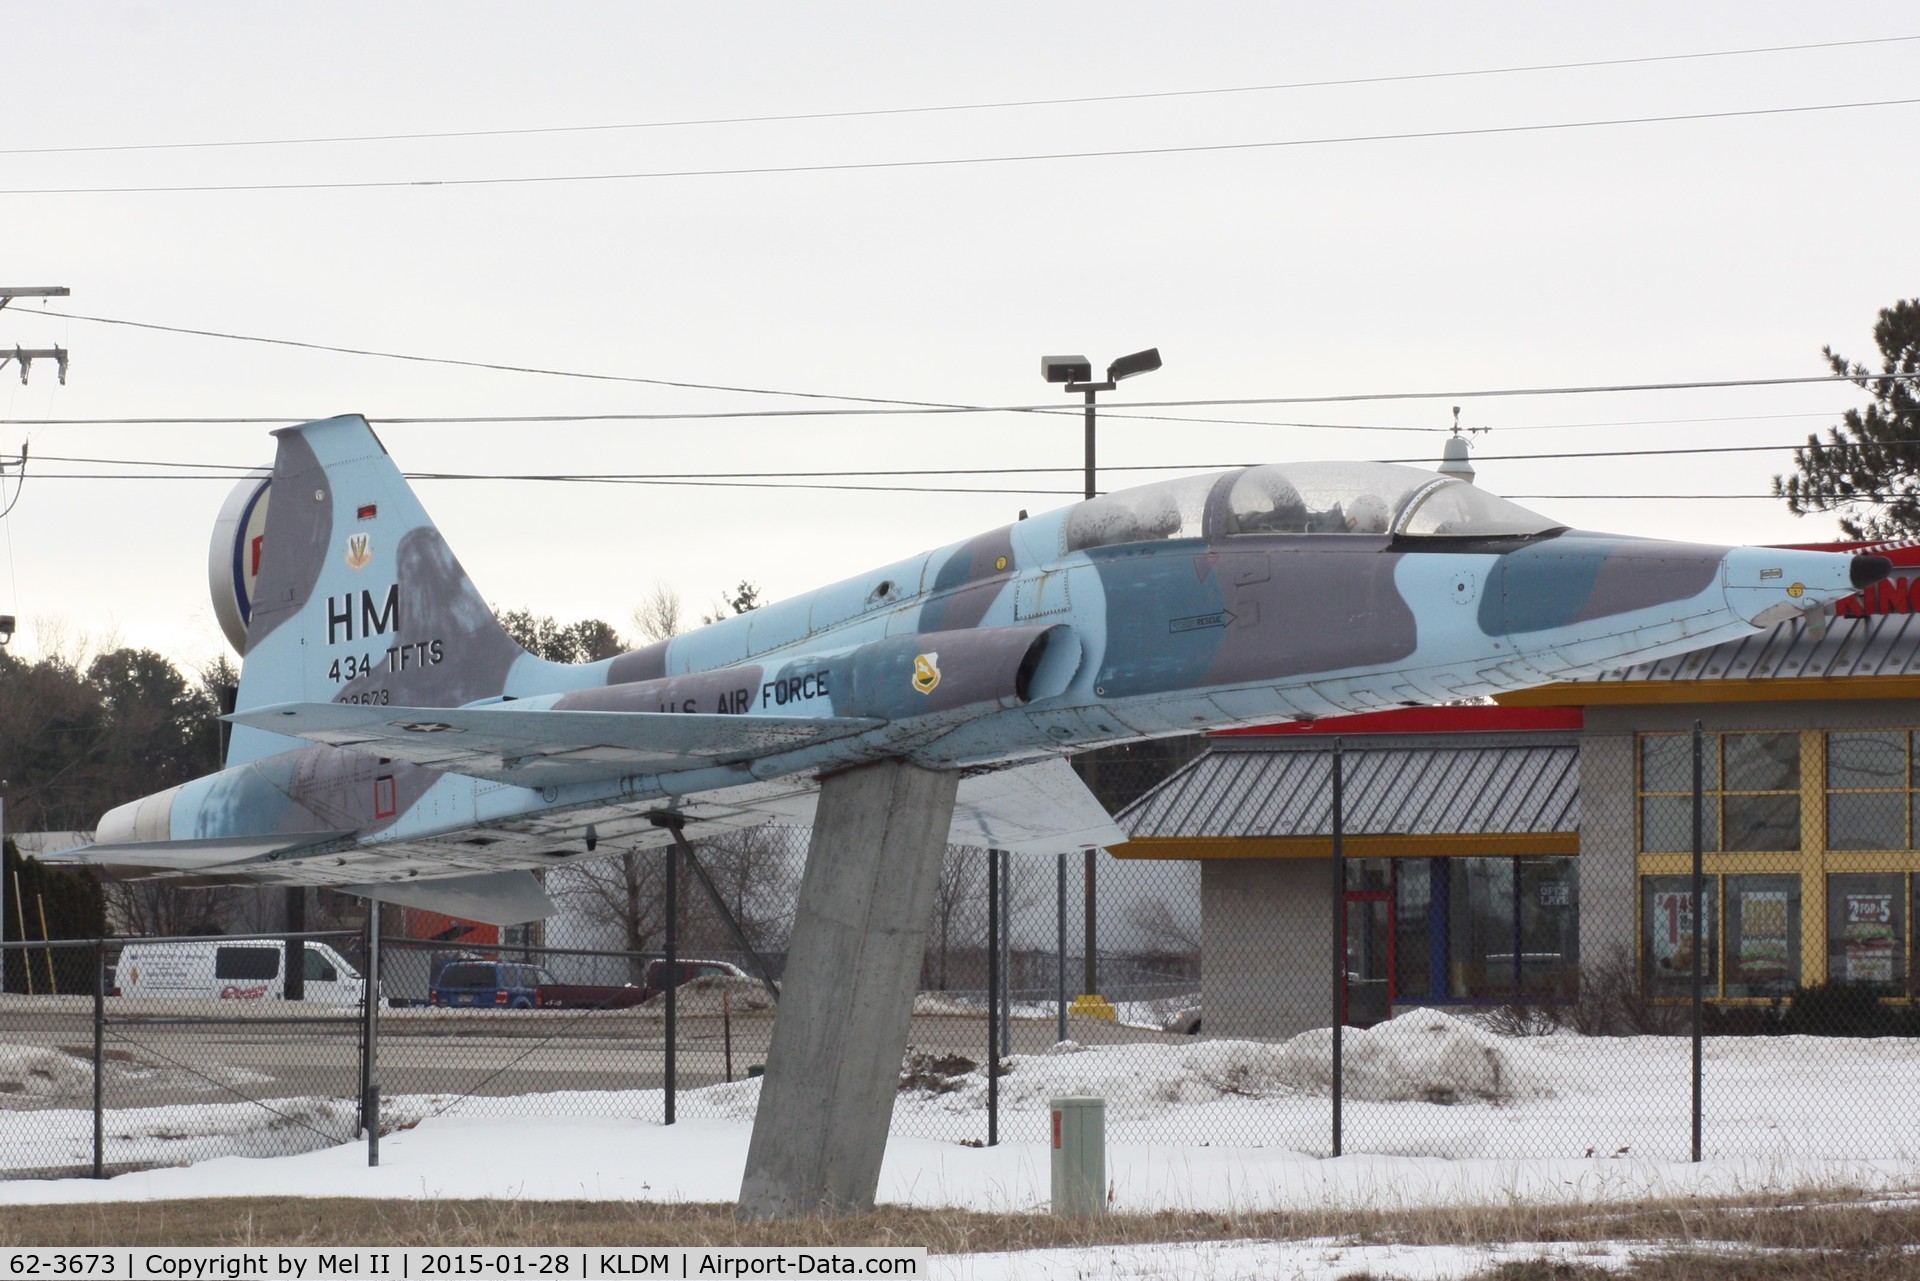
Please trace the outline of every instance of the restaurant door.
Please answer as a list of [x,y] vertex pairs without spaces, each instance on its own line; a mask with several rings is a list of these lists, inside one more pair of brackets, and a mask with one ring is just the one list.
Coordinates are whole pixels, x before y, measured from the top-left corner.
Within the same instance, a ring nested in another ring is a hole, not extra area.
[[1389,1019],[1394,996],[1393,986],[1395,938],[1393,896],[1389,889],[1350,890],[1345,893],[1345,952],[1344,1022],[1351,1026],[1368,1027]]

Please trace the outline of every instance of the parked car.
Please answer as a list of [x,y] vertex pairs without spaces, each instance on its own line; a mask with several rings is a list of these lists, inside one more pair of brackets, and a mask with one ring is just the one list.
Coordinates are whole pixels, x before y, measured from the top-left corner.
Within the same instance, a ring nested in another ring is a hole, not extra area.
[[482,960],[454,960],[441,967],[430,989],[429,1004],[440,1007],[476,1007],[532,1010],[538,1004],[538,989],[543,985],[555,985],[555,979],[543,969],[530,964]]
[[[749,977],[739,966],[719,961],[700,959],[682,959],[677,962],[678,977],[671,985],[676,987],[693,979],[712,977]],[[668,966],[666,960],[656,960],[649,963],[646,969],[640,999],[643,1003],[664,992],[667,986]]]
[[544,1009],[612,1009],[627,1008],[638,1004],[644,999],[644,989],[632,984],[616,985],[552,984],[542,983],[536,995],[536,1007]]
[[[231,940],[125,944],[114,971],[111,990],[114,995],[135,998],[209,998],[239,1000],[284,999],[286,942],[275,939],[235,939]],[[304,943],[304,999],[317,1004],[358,1005],[364,997],[364,980],[335,950],[321,941]]]

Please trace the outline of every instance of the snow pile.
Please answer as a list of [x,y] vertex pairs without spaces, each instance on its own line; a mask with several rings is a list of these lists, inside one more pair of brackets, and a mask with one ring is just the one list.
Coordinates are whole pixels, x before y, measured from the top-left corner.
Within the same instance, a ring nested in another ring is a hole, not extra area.
[[[1279,1044],[1223,1040],[1184,1045],[1087,1047],[1064,1041],[1047,1054],[1009,1057],[999,1084],[1003,1108],[1044,1107],[1051,1098],[1085,1094],[1105,1099],[1111,1114],[1145,1117],[1173,1105],[1202,1105],[1228,1100],[1331,1095],[1331,1032],[1317,1028]],[[1344,1095],[1351,1100],[1453,1104],[1470,1102],[1504,1104],[1520,1099],[1552,1097],[1552,1070],[1529,1044],[1491,1034],[1473,1023],[1439,1010],[1409,1012],[1370,1029],[1345,1029],[1343,1037]],[[918,1104],[932,1103],[948,1113],[985,1108],[985,1069],[969,1065],[965,1075],[929,1072],[930,1061],[910,1049],[904,1090],[912,1088]]]
[[[1344,1096],[1369,1101],[1413,1101],[1448,1104],[1471,1100],[1501,1104],[1528,1097],[1551,1097],[1551,1069],[1527,1043],[1492,1034],[1471,1021],[1432,1009],[1411,1011],[1368,1029],[1347,1029],[1342,1037]],[[1327,1093],[1331,1083],[1331,1030],[1317,1028],[1287,1041],[1280,1049],[1286,1064],[1282,1074],[1296,1087]]]
[[19,1095],[42,1098],[86,1097],[92,1089],[92,1065],[61,1051],[41,1046],[0,1043],[0,1094]]

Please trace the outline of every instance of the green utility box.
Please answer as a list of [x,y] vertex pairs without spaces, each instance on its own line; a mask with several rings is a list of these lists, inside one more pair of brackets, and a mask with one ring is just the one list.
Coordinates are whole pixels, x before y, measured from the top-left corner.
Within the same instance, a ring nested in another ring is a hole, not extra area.
[[1104,1100],[1096,1097],[1066,1097],[1050,1101],[1052,1213],[1058,1216],[1087,1218],[1104,1215],[1107,1207],[1107,1181],[1105,1167]]

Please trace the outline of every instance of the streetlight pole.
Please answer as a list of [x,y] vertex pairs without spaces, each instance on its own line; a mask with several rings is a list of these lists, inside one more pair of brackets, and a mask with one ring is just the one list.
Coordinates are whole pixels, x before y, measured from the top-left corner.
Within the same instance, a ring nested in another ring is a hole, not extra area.
[[[1159,369],[1163,363],[1156,347],[1118,358],[1109,364],[1105,381],[1093,382],[1091,362],[1084,356],[1051,356],[1042,358],[1043,377],[1047,382],[1064,383],[1064,391],[1084,393],[1084,495],[1089,501],[1096,496],[1096,447],[1097,393],[1115,390],[1121,380]],[[1097,928],[1096,851],[1090,848],[1084,854],[1084,997],[1098,1003],[1096,948]]]

